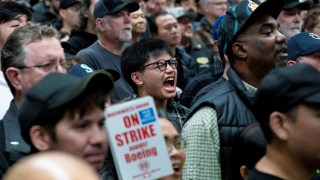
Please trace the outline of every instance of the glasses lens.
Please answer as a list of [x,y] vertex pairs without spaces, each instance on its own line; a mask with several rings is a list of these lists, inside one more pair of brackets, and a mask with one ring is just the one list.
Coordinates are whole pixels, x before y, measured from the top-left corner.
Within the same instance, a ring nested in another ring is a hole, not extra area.
[[164,71],[165,70],[167,65],[167,61],[163,60],[159,60],[157,64],[158,68],[162,71]]
[[170,65],[174,70],[177,66],[177,58],[173,58],[169,60],[171,61],[169,63]]

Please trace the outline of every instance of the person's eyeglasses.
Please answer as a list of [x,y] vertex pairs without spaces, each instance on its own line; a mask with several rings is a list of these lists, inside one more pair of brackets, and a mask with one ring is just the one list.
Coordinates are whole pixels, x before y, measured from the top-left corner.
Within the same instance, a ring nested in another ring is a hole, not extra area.
[[173,69],[176,69],[178,62],[177,58],[171,58],[170,60],[166,60],[162,59],[152,63],[141,66],[140,69],[144,69],[148,66],[150,66],[156,64],[158,69],[161,71],[165,71],[168,63]]
[[173,148],[172,148],[173,146],[176,150],[180,150],[185,148],[186,142],[185,140],[181,139],[180,139],[172,143],[170,143],[166,142],[166,145],[169,153],[171,152]]
[[33,68],[37,68],[41,69],[46,72],[53,72],[58,70],[59,66],[63,68],[65,67],[65,63],[67,62],[63,61],[58,64],[53,62],[49,62],[45,64],[41,65],[29,66],[19,66],[16,68],[22,69]]

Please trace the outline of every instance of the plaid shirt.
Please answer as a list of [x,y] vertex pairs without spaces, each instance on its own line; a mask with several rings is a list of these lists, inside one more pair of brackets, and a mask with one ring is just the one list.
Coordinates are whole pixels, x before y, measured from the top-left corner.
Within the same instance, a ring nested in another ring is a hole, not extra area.
[[[172,99],[169,99],[167,103],[167,108],[166,110],[168,114],[168,117],[171,122],[175,127],[179,133],[181,133],[183,125],[185,124],[187,115],[189,113],[189,109],[185,107],[179,103],[178,103]],[[132,100],[137,98],[139,97],[135,94],[133,94],[130,98],[129,100]]]
[[[182,137],[186,140],[187,144],[186,149],[186,163],[183,172],[183,180],[198,180],[217,179],[221,179],[220,156],[220,142],[219,131],[217,121],[217,115],[216,110],[207,106],[203,106],[205,107],[200,108],[196,113],[192,115],[185,125],[182,131]],[[253,95],[257,90],[256,88],[244,82],[246,89]]]

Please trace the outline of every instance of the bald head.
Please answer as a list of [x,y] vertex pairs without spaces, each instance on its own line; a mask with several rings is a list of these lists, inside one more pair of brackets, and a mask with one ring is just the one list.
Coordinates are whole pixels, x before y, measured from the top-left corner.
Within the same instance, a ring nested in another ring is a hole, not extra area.
[[52,152],[47,152],[39,153],[27,157],[23,159],[14,165],[7,173],[4,177],[4,180],[18,180],[22,179],[27,180],[44,180],[42,179],[51,180],[79,180],[83,179],[90,180],[98,180],[99,178],[95,171],[92,167],[82,160],[69,154],[64,153],[60,152]]

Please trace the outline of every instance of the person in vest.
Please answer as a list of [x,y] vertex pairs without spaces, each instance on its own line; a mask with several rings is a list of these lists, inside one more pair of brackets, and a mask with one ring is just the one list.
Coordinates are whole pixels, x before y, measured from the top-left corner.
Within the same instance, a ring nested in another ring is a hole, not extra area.
[[231,156],[236,139],[244,127],[256,121],[252,111],[252,103],[254,95],[261,80],[268,72],[276,67],[286,63],[287,53],[286,40],[285,36],[278,31],[278,23],[276,19],[283,7],[284,1],[280,0],[268,0],[261,4],[258,0],[244,0],[228,10],[220,25],[218,34],[219,44],[219,52],[221,58],[227,57],[230,67],[227,72],[228,80],[222,77],[210,85],[206,93],[193,104],[182,132],[182,137],[187,140],[186,155],[186,163],[183,175],[184,179],[231,179],[233,162]]

